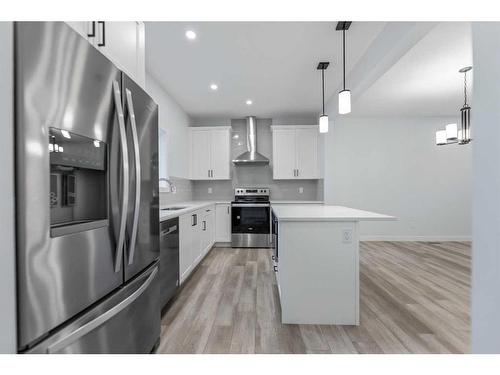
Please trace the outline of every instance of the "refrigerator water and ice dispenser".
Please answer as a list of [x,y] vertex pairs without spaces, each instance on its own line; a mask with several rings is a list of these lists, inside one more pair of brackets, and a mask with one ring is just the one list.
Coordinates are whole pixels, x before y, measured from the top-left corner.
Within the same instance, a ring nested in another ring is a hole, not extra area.
[[54,237],[96,228],[108,225],[107,194],[107,147],[106,143],[70,132],[64,129],[50,128],[48,144],[50,163],[50,207],[51,237]]

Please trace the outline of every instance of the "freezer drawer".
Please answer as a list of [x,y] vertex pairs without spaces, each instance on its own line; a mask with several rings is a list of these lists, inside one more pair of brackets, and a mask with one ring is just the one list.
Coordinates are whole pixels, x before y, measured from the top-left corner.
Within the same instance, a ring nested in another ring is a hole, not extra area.
[[48,354],[57,353],[89,354],[110,353],[135,353],[139,354],[151,352],[159,338],[160,332],[160,315],[158,279],[159,265],[155,263],[143,273],[83,315],[70,322],[64,327],[25,353],[44,353]]

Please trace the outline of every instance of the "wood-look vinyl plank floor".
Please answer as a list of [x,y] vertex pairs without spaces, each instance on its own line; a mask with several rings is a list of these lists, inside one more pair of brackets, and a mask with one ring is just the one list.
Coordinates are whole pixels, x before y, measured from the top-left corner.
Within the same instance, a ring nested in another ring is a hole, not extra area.
[[278,292],[269,249],[248,249],[214,248],[201,263],[179,292],[164,310],[159,353],[334,353],[343,354],[366,353],[468,353],[470,337],[470,243],[456,242],[361,242],[360,247],[360,326],[306,325],[280,324],[281,313]]

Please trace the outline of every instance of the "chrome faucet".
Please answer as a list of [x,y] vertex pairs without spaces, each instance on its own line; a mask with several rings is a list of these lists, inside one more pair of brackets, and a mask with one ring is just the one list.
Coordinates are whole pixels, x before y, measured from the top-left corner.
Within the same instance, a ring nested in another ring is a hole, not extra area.
[[171,180],[166,178],[159,178],[159,182],[162,182],[163,181],[168,183],[168,188],[169,192],[173,192],[173,189],[175,186]]

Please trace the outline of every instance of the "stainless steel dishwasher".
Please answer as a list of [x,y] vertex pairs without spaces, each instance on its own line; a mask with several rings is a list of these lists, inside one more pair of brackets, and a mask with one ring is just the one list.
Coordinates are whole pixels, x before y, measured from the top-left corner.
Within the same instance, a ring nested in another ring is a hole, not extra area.
[[160,223],[160,306],[163,308],[174,295],[179,285],[179,218],[173,218]]

